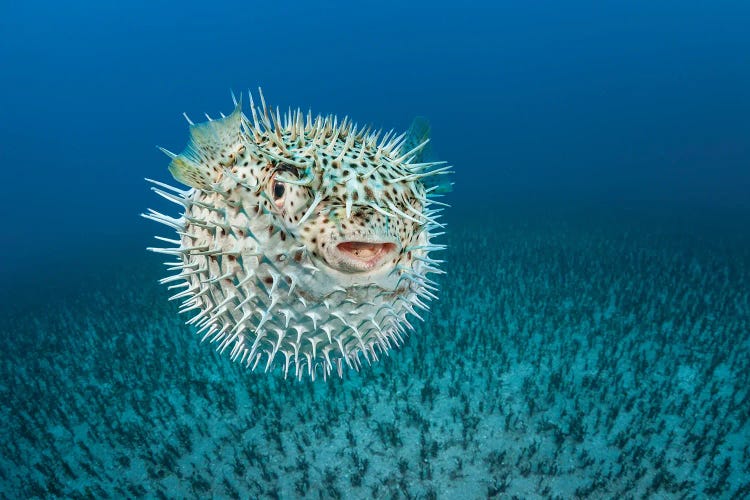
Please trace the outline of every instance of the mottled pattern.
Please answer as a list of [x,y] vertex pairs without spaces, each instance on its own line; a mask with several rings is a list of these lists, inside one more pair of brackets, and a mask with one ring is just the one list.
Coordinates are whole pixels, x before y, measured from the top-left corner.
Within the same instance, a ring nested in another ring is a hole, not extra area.
[[152,211],[144,216],[169,225],[178,232],[178,239],[158,238],[175,246],[151,250],[176,256],[178,260],[167,264],[178,273],[161,281],[177,292],[172,299],[184,299],[182,311],[196,313],[187,323],[195,324],[202,339],[217,343],[217,349],[253,369],[280,367],[286,376],[291,369],[298,377],[342,373],[345,366],[356,369],[402,343],[418,309],[425,309],[437,290],[427,274],[441,272],[429,254],[441,247],[432,242],[437,227],[436,186],[427,187],[423,179],[449,171],[443,162],[419,162],[426,140],[415,145],[415,128],[400,136],[360,129],[350,121],[289,111],[282,119],[277,109],[254,105],[251,95],[251,118],[245,117],[238,102],[232,115],[196,125],[191,123],[191,141],[180,156],[164,151],[172,157],[171,174],[191,189],[181,190],[156,181],[154,191],[185,208],[178,220]]

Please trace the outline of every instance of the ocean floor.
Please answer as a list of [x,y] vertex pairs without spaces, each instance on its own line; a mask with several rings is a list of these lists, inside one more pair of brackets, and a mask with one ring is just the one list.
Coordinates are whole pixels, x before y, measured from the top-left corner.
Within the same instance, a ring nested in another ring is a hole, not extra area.
[[282,373],[252,373],[216,354],[212,345],[200,343],[156,280],[163,276],[157,255],[140,255],[103,269],[104,278],[87,290],[52,299],[21,307],[6,302],[0,325],[3,341],[0,371],[0,497],[100,497],[387,498],[586,497],[750,497],[750,236],[731,226],[622,213],[611,216],[510,216],[497,211],[482,219],[454,217],[442,242],[449,244],[439,300],[403,347],[378,363],[328,381],[284,380]]

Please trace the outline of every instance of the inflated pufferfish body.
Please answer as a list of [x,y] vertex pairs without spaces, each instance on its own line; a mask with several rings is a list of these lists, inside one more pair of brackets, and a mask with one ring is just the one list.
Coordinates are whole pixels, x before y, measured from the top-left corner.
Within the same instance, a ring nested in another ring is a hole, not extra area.
[[429,132],[424,122],[415,122],[408,134],[395,137],[357,128],[351,121],[289,111],[282,119],[278,110],[267,107],[261,93],[262,106],[255,106],[250,95],[252,121],[243,114],[239,103],[229,116],[190,126],[191,141],[179,156],[164,150],[172,159],[169,169],[175,179],[191,188],[184,191],[153,180],[155,192],[185,208],[181,218],[172,218],[151,210],[143,216],[175,228],[179,239],[157,238],[176,246],[149,250],[175,256],[178,261],[166,263],[176,274],[160,281],[178,292],[170,299],[185,299],[180,312],[195,311],[188,323],[196,326],[202,338],[218,344],[217,350],[255,370],[259,365],[268,370],[279,364],[286,377],[291,366],[298,378],[320,374],[326,379],[334,369],[341,376],[344,365],[356,369],[401,344],[410,323],[407,314],[419,318],[416,308],[425,309],[437,290],[426,274],[442,272],[429,253],[442,247],[431,242],[439,223],[435,221],[440,186],[424,182],[434,175],[448,172],[442,162],[418,163]]

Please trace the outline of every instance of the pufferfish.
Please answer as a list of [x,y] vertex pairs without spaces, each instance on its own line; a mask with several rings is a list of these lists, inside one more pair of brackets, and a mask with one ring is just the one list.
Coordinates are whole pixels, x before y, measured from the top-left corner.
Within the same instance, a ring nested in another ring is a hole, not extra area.
[[172,159],[168,170],[187,190],[149,179],[153,191],[185,210],[177,219],[150,209],[144,216],[175,229],[177,238],[155,237],[173,247],[148,249],[175,257],[175,261],[165,263],[175,274],[159,281],[177,292],[169,300],[183,299],[180,312],[195,314],[186,322],[195,326],[203,341],[215,342],[218,351],[251,369],[281,370],[286,378],[291,368],[298,380],[304,376],[328,378],[334,371],[341,377],[345,368],[359,370],[402,344],[414,321],[438,292],[437,283],[427,275],[443,273],[431,252],[445,248],[433,241],[442,225],[437,219],[444,203],[437,200],[447,184],[432,182],[436,175],[450,173],[446,162],[423,162],[423,152],[429,140],[426,122],[417,120],[402,136],[359,127],[350,120],[290,110],[283,114],[266,103],[261,91],[259,107],[250,99],[251,119],[244,115],[236,97],[232,114],[195,125],[190,119],[190,142],[180,155],[161,148]]

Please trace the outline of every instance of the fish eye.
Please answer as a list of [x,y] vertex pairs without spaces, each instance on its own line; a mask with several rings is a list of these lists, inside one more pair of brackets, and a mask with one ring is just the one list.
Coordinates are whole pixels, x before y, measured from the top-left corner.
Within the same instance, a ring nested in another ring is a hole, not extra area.
[[282,182],[278,181],[274,181],[273,188],[273,196],[274,200],[277,200],[282,199],[285,193],[285,186]]
[[273,201],[277,208],[283,208],[284,206],[285,198],[288,191],[286,184],[282,181],[276,179],[277,175],[282,174],[296,174],[296,173],[293,167],[287,164],[282,163],[277,166],[269,182],[270,194]]
[[286,194],[287,192],[286,184],[281,181],[276,179],[276,174],[274,174],[270,181],[270,194],[274,204],[278,208],[283,208]]

